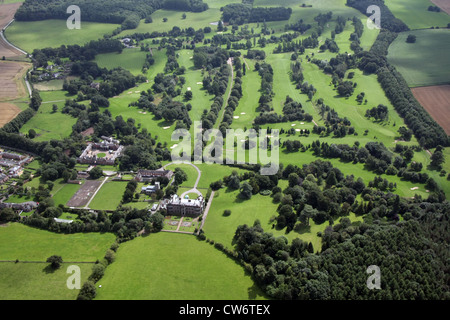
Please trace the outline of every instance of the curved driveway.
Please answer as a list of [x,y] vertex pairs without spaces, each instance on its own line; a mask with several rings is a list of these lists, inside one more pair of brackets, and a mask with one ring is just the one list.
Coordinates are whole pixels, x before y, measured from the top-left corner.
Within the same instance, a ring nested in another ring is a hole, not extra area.
[[[193,188],[185,192],[181,195],[181,198],[184,198],[184,196],[190,193],[195,193],[200,196],[203,194],[197,189],[197,188],[199,181],[201,177],[201,172],[199,168],[192,163],[190,162],[183,162],[181,163],[190,165],[196,169],[198,174],[196,181]],[[164,169],[168,166],[174,164],[178,164],[174,162],[173,162],[163,166],[163,170]]]

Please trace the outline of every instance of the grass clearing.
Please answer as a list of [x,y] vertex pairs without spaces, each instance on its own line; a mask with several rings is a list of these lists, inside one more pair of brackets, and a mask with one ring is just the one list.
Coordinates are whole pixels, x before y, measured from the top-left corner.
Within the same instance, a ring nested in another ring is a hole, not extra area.
[[126,300],[132,299],[157,300],[181,300],[185,299],[194,300],[223,300],[230,299],[235,300],[259,299],[264,298],[262,294],[241,266],[210,245],[203,241],[198,241],[195,236],[162,232],[144,237],[140,237],[120,245],[116,255],[116,261],[108,267],[103,278],[99,282],[102,286],[97,292],[96,300],[113,300],[117,299]]

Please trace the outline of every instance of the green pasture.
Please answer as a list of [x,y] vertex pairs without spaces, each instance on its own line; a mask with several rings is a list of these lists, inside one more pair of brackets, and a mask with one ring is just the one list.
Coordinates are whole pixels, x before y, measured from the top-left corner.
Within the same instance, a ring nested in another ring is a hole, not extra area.
[[208,300],[213,299],[221,300],[234,299],[238,300],[259,299],[264,298],[261,292],[241,266],[204,241],[200,241],[191,235],[162,232],[138,238],[120,245],[116,255],[116,261],[108,267],[103,278],[97,283],[102,286],[97,291],[97,300],[128,300],[132,299],[153,300]]
[[[67,263],[63,263],[61,267],[53,272],[49,267],[47,263],[25,263],[3,262],[0,265],[0,300],[76,300],[80,289],[69,289],[67,286],[67,281],[71,274],[67,273],[68,267],[73,264]],[[87,264],[76,264],[80,269],[81,283],[85,282],[91,273],[93,264]]]
[[97,233],[59,234],[33,228],[17,223],[10,223],[0,228],[0,260],[38,261],[44,261],[52,255],[59,255],[67,262],[94,262],[98,259],[101,259],[106,251],[115,239],[115,235],[107,233],[103,234]]
[[[388,59],[390,63],[396,67],[410,87],[416,87],[437,85],[450,83],[450,68],[448,52],[450,52],[450,29],[428,29],[426,30],[418,30],[400,33],[396,40],[392,43],[389,49]],[[405,43],[409,34],[416,35],[416,43]]]
[[66,25],[66,20],[44,20],[42,21],[16,21],[6,30],[5,35],[10,42],[29,53],[32,53],[34,49],[40,49],[50,47],[59,47],[62,45],[75,45],[73,44],[83,45],[92,40],[97,40],[116,29],[120,25],[112,24],[98,23],[81,21],[81,29],[68,29]]
[[385,3],[394,15],[401,20],[411,29],[422,29],[434,27],[447,27],[447,24],[450,23],[450,16],[442,10],[438,13],[427,10],[429,6],[436,6],[431,0],[385,0]]

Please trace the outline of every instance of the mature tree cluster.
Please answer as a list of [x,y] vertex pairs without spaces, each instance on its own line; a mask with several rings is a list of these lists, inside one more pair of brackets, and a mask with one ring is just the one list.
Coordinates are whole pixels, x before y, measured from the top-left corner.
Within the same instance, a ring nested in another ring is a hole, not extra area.
[[253,7],[250,5],[245,4],[233,3],[234,4],[229,4],[223,7],[222,14],[222,20],[232,25],[241,25],[247,23],[253,23],[267,21],[276,21],[289,20],[292,13],[292,9],[283,7]]

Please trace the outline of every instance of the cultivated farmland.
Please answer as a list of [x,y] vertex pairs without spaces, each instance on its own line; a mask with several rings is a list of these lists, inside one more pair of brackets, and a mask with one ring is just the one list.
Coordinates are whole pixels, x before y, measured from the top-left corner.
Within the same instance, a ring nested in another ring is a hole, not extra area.
[[450,85],[445,85],[441,86],[436,86],[413,88],[412,91],[415,97],[420,103],[430,114],[436,122],[442,126],[446,133],[450,135]]

